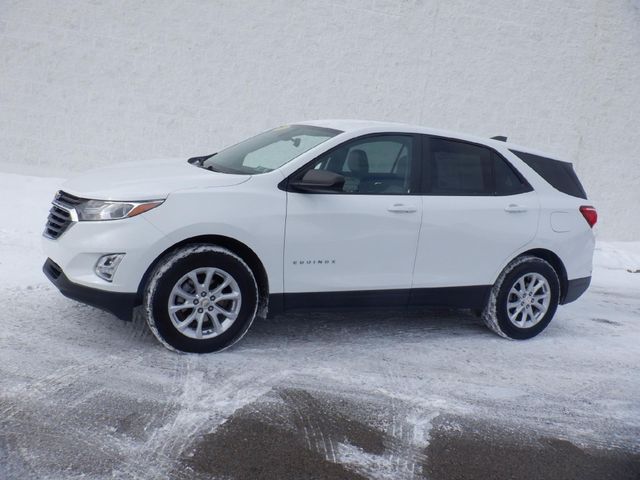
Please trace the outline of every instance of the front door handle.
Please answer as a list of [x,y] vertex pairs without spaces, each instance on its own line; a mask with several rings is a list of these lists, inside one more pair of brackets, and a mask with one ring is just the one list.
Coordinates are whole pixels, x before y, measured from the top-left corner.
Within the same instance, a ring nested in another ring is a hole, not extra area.
[[390,212],[399,213],[412,213],[417,211],[416,207],[412,205],[408,205],[400,203],[397,203],[390,206],[386,209]]
[[505,206],[505,211],[509,213],[520,213],[525,212],[527,211],[527,207],[521,205],[513,204],[509,204],[506,208]]

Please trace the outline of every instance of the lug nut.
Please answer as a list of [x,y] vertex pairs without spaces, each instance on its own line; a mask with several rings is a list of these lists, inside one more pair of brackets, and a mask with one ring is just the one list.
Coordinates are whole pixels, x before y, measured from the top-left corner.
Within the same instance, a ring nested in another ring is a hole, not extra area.
[[194,299],[193,303],[196,305],[200,302],[199,301],[198,299]]
[[206,292],[202,292],[201,295],[203,297],[207,296],[206,295]]
[[204,310],[202,308],[198,308],[198,313],[202,313]]
[[211,296],[210,299],[212,301],[216,300],[215,299],[215,296]]
[[213,311],[213,307],[211,306],[209,306],[208,309],[208,311]]

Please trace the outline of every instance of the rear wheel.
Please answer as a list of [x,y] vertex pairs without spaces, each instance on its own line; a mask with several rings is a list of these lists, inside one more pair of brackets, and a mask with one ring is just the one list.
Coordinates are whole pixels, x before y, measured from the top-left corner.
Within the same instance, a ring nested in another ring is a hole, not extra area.
[[227,249],[210,245],[190,245],[174,251],[161,261],[152,274],[145,291],[144,306],[148,325],[159,341],[168,348],[184,352],[207,353],[221,350],[230,346],[244,336],[255,318],[258,301],[258,289],[252,271],[242,259]]
[[515,259],[505,268],[492,288],[489,300],[482,314],[482,318],[488,327],[496,333],[504,337],[519,340],[531,338],[537,335],[545,329],[552,319],[558,306],[560,291],[560,284],[557,274],[551,265],[541,258],[530,256],[523,256]]

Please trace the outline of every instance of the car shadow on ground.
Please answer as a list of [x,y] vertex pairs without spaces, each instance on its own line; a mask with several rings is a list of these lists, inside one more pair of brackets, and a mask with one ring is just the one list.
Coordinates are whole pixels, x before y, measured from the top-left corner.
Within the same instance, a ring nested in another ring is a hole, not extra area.
[[[313,312],[296,312],[255,319],[246,336],[227,351],[237,351],[296,345],[302,346],[312,341],[316,346],[323,344],[337,346],[358,343],[358,339],[371,340],[383,337],[396,340],[410,340],[415,341],[421,338],[434,338],[434,336],[459,337],[485,335],[490,337],[495,335],[488,331],[477,314],[468,310],[441,309],[435,308],[421,308],[404,310],[349,310]],[[146,344],[156,342],[139,310],[135,314],[131,322],[119,321],[109,314],[82,306],[87,309],[99,313],[100,321],[112,322],[111,328],[125,330],[128,336],[137,339]]]
[[391,310],[377,310],[302,312],[289,313],[255,321],[246,337],[236,348],[249,348],[272,344],[280,340],[286,342],[289,346],[293,343],[304,344],[308,342],[333,345],[350,344],[379,339],[416,341],[422,338],[438,336],[461,336],[492,335],[485,327],[481,319],[468,310],[431,309]]

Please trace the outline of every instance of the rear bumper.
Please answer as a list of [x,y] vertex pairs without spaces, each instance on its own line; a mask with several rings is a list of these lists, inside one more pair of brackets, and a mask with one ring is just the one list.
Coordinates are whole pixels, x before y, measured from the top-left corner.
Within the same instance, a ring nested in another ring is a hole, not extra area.
[[134,307],[139,304],[137,293],[126,293],[107,291],[88,287],[71,282],[66,276],[60,267],[50,259],[47,259],[43,266],[43,271],[46,276],[63,295],[71,299],[75,300],[111,313],[123,320],[131,320]]
[[567,281],[567,290],[564,296],[561,300],[560,304],[566,304],[574,301],[580,297],[588,288],[590,284],[591,280],[591,276],[588,277],[580,278]]

